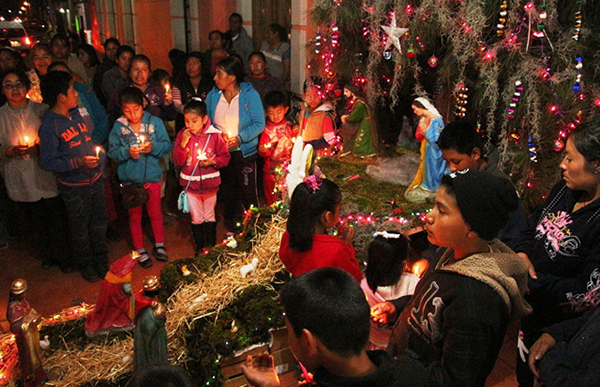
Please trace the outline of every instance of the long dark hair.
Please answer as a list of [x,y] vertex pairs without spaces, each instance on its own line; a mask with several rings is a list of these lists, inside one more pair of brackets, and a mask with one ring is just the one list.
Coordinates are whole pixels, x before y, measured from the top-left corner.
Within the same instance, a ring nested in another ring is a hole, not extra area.
[[318,223],[322,215],[328,211],[335,211],[336,206],[341,203],[342,196],[339,187],[332,181],[324,178],[319,188],[313,191],[306,183],[300,183],[295,189],[291,198],[290,211],[287,224],[287,230],[290,236],[290,240],[289,245],[292,250],[299,253],[309,251],[312,247],[313,242],[314,228]]
[[404,263],[408,254],[408,240],[404,235],[393,232],[387,232],[393,236],[398,235],[398,238],[380,236],[376,236],[370,244],[368,250],[368,259],[366,273],[367,283],[374,293],[379,286],[390,286],[396,284],[399,280],[404,268]]
[[[587,163],[590,164],[596,161],[600,160],[600,115],[596,115],[588,119],[583,123],[578,126],[570,133],[569,137],[578,151],[583,155]],[[588,165],[588,166],[592,172],[594,170],[594,166]]]

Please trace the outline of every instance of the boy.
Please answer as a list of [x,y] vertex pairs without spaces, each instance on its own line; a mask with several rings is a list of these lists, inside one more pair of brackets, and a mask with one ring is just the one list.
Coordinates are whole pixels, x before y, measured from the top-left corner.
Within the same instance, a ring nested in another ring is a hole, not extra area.
[[[294,278],[284,286],[280,295],[285,311],[285,324],[287,328],[289,345],[296,359],[304,365],[309,372],[313,373],[315,385],[332,386],[425,386],[424,380],[423,367],[412,359],[406,358],[396,361],[383,351],[365,351],[368,344],[370,326],[369,319],[369,307],[361,288],[350,274],[339,268],[326,267],[317,269]],[[280,386],[271,355],[265,353],[254,358],[248,356],[241,369],[252,386]]]
[[522,299],[527,283],[527,268],[521,258],[495,237],[508,219],[508,214],[518,206],[518,198],[509,180],[476,170],[464,170],[445,175],[442,179],[434,207],[427,217],[426,229],[430,243],[441,247],[433,258],[427,271],[415,289],[415,294],[402,311],[402,299],[375,305],[372,309],[373,320],[378,323],[389,323],[401,312],[395,324],[388,347],[388,352],[393,355],[409,354],[422,362],[427,368],[427,383],[431,386],[459,385],[464,386],[483,386],[496,361],[509,322],[531,312],[531,307]]
[[298,128],[286,119],[285,115],[289,109],[288,103],[284,93],[277,91],[272,91],[265,96],[264,104],[267,117],[265,128],[260,139],[258,151],[259,155],[265,159],[264,166],[264,191],[267,205],[271,205],[278,200],[281,200],[281,196],[274,193],[277,182],[277,169],[281,167],[286,161],[290,161],[293,144],[293,139],[297,136]]
[[323,92],[321,86],[311,82],[305,86],[305,91],[303,97],[307,106],[303,105],[299,115],[299,119],[300,133],[305,144],[311,144],[314,150],[319,151],[331,147],[336,144],[335,130],[334,126],[333,115],[334,107],[328,102],[323,102]]
[[[487,172],[493,175],[510,180],[504,172],[498,168],[496,163],[489,160],[484,156],[484,146],[481,135],[477,131],[472,125],[465,121],[456,121],[447,125],[441,133],[439,138],[437,144],[442,152],[442,156],[446,162],[451,172],[466,169],[473,169]],[[527,217],[521,205],[520,204],[516,211],[512,212],[506,225],[499,233],[498,238],[513,250],[521,235],[521,232],[527,224]]]
[[43,117],[39,131],[41,162],[43,168],[54,173],[57,177],[59,189],[67,210],[73,253],[78,260],[78,265],[82,276],[86,281],[93,282],[102,279],[108,270],[108,251],[105,239],[107,220],[105,205],[105,197],[100,165],[105,162],[105,154],[92,140],[94,128],[92,120],[85,108],[78,108],[78,94],[74,87],[71,74],[61,71],[51,71],[41,84],[43,99],[50,107]]

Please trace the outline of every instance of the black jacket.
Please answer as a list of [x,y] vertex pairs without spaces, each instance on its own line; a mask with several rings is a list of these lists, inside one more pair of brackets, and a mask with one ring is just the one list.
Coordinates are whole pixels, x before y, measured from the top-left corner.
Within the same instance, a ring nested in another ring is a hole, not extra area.
[[422,365],[412,359],[404,357],[397,360],[394,359],[384,351],[368,351],[367,353],[370,359],[378,368],[376,372],[370,375],[359,378],[352,378],[342,377],[331,374],[323,368],[314,373],[314,380],[317,386],[326,387],[414,387],[427,386]]
[[568,320],[545,329],[558,343],[546,354],[539,363],[540,374],[545,386],[584,387],[600,386],[600,305],[593,310],[576,319]]
[[[190,81],[189,77],[186,75],[175,80],[174,85],[176,87],[180,90],[182,104],[184,105],[195,97],[201,98],[202,101],[206,102],[206,96],[214,86],[214,81],[210,78],[202,77],[197,89],[194,88]],[[178,132],[185,127],[184,115],[179,112],[177,113],[175,127],[177,132]]]
[[531,330],[545,327],[580,315],[582,311],[589,309],[600,292],[598,288],[600,281],[600,200],[596,200],[573,213],[574,206],[583,192],[570,190],[562,180],[552,188],[543,207],[531,217],[533,226],[526,230],[515,248],[515,252],[525,252],[533,264],[537,273],[538,280],[529,279],[530,294],[526,298],[534,309],[533,314],[524,320],[525,325]]

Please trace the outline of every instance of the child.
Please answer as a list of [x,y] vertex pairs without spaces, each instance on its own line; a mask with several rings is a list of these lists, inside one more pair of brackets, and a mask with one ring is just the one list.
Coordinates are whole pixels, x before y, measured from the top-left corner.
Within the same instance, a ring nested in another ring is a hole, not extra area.
[[327,229],[335,226],[339,221],[342,196],[338,186],[334,182],[311,175],[296,187],[292,195],[289,215],[287,225],[287,230],[283,235],[279,252],[280,257],[286,268],[292,275],[297,276],[320,267],[338,267],[348,271],[359,283],[362,277],[352,244],[353,234],[352,229],[343,230],[340,238],[327,234]]
[[[285,312],[285,323],[290,347],[294,355],[314,376],[314,386],[349,386],[406,387],[427,386],[424,367],[416,361],[407,357],[396,360],[383,351],[367,351],[369,332],[369,308],[364,296],[359,287],[349,274],[338,268],[327,267],[318,269],[291,280],[283,287],[280,296]],[[240,366],[251,386],[272,387],[281,385],[275,369],[273,356],[265,352],[254,357],[248,356],[245,363]]]
[[[146,206],[151,222],[155,241],[153,252],[154,257],[160,261],[167,261],[168,257],[164,245],[164,234],[163,215],[161,205],[161,180],[162,170],[159,164],[160,159],[170,151],[171,144],[162,120],[144,111],[144,96],[140,89],[133,87],[125,87],[118,96],[123,114],[115,123],[109,137],[109,156],[119,163],[118,174],[122,182],[129,180],[143,185],[149,197]],[[145,268],[152,266],[152,262],[144,247],[142,228],[142,205],[128,210],[130,228],[134,247],[140,254],[139,264]]]
[[[465,121],[454,121],[446,126],[440,134],[437,144],[442,153],[442,156],[447,163],[448,167],[452,172],[465,169],[474,169],[487,172],[496,176],[510,180],[508,176],[494,163],[489,161],[484,155],[484,146],[481,135],[477,131],[472,125]],[[506,225],[499,233],[498,238],[513,250],[516,246],[524,229],[527,225],[527,218],[521,204],[516,211],[512,212]]]
[[42,168],[52,172],[57,176],[59,189],[66,207],[73,253],[76,258],[82,276],[86,281],[93,282],[102,279],[108,270],[108,250],[105,238],[107,223],[104,188],[101,170],[101,166],[105,161],[104,153],[98,151],[92,140],[94,128],[92,119],[84,108],[77,109],[78,94],[74,87],[71,74],[60,71],[52,71],[42,81],[42,93],[45,103],[51,107],[43,117],[38,134],[40,139],[40,159]]
[[184,116],[186,128],[178,133],[175,143],[173,155],[174,163],[181,168],[180,183],[186,191],[192,220],[192,231],[196,248],[196,254],[200,253],[204,247],[216,245],[216,226],[215,207],[217,199],[217,193],[221,180],[219,170],[228,164],[231,156],[219,130],[212,126],[204,102],[192,100],[184,106]]
[[[368,249],[368,261],[365,275],[360,284],[366,296],[370,306],[383,302],[414,294],[414,289],[420,278],[412,273],[404,273],[405,263],[408,253],[408,239],[400,233],[383,231],[374,233],[374,238]],[[371,321],[370,343],[369,350],[386,349],[391,333],[391,328],[387,326],[379,326]]]
[[[428,385],[483,386],[494,365],[503,342],[509,322],[531,312],[531,307],[523,299],[527,284],[527,267],[521,258],[495,237],[508,219],[509,213],[518,207],[518,199],[511,182],[478,170],[464,170],[444,175],[437,194],[434,208],[427,215],[426,229],[430,243],[441,247],[431,262],[429,268],[416,287],[414,295],[403,310],[394,327],[387,350],[392,355],[410,354],[426,365],[429,377]],[[400,310],[399,303],[386,302],[372,307],[373,321],[386,324]]]
[[265,96],[264,102],[267,118],[265,127],[260,139],[258,151],[259,155],[265,159],[264,166],[264,191],[267,205],[271,205],[278,200],[281,200],[281,196],[274,193],[277,180],[277,174],[276,170],[283,165],[285,161],[290,161],[292,149],[294,144],[293,140],[296,136],[298,131],[298,127],[293,125],[290,121],[286,119],[285,115],[289,109],[288,102],[284,93],[277,91],[272,91]]
[[305,86],[304,98],[307,107],[301,109],[299,121],[300,131],[304,142],[312,145],[315,150],[325,149],[335,145],[336,141],[333,117],[333,106],[328,102],[322,102],[323,98],[323,93],[320,86],[316,84]]

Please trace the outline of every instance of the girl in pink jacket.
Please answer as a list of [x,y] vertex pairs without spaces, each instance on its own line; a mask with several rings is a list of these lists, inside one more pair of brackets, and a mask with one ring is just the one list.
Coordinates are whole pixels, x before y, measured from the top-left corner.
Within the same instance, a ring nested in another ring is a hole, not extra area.
[[200,253],[206,247],[216,245],[216,226],[215,209],[217,198],[217,193],[221,180],[219,170],[227,165],[230,159],[230,154],[220,131],[211,125],[204,102],[193,100],[185,105],[184,110],[185,128],[178,133],[175,143],[173,154],[174,163],[181,168],[180,177],[180,183],[186,192],[192,221],[192,230],[196,248],[196,254]]

